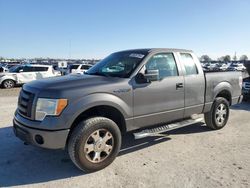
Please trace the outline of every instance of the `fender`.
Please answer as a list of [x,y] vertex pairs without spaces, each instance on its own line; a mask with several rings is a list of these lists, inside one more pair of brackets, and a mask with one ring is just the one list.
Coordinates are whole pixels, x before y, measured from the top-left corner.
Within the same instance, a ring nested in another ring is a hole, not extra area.
[[214,99],[211,101],[214,101],[216,97],[220,92],[224,91],[228,91],[232,97],[232,86],[229,82],[223,81],[225,82],[221,82],[214,87],[212,99]]
[[71,113],[71,117],[67,125],[72,125],[72,124],[74,121],[80,114],[89,109],[96,106],[102,106],[102,105],[114,107],[115,108],[121,112],[125,119],[133,116],[133,110],[130,106],[117,96],[113,94],[109,93],[94,93],[83,97],[78,100],[75,101],[66,108],[68,108],[67,113]]
[[1,77],[0,78],[0,86],[5,80],[9,79],[15,81],[17,84],[17,78],[16,74],[12,74],[6,73],[8,74],[5,73],[0,75],[5,75]]

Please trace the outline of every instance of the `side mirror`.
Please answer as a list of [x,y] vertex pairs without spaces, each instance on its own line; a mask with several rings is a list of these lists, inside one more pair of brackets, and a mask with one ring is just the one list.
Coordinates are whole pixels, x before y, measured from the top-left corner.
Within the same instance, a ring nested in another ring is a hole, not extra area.
[[145,78],[151,82],[154,81],[158,81],[159,79],[159,70],[155,69],[157,70],[148,70],[144,71],[146,72],[144,75]]
[[143,73],[138,73],[135,78],[135,80],[138,84],[142,84],[149,83],[151,82],[147,79],[146,78]]
[[153,81],[158,81],[159,79],[159,71],[157,70],[149,70],[148,72],[147,70],[145,74],[141,73],[138,73],[135,78],[136,82],[140,84],[147,83],[151,83]]

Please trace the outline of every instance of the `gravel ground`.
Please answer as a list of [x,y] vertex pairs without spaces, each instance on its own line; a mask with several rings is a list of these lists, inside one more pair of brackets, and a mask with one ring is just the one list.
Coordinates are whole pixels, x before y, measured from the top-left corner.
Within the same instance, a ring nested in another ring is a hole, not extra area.
[[211,131],[203,124],[193,125],[170,132],[170,136],[163,138],[147,138],[135,141],[130,133],[123,140],[123,145],[120,154],[114,162],[108,167],[98,172],[89,174],[85,174],[80,171],[73,165],[65,151],[59,150],[47,150],[25,145],[18,139],[14,135],[11,128],[13,114],[16,108],[17,96],[20,88],[8,90],[0,90],[0,139],[0,187],[16,186],[31,187],[178,187],[182,188],[187,187],[206,187],[210,188],[219,187],[250,187],[250,127],[249,123],[250,117],[250,103],[243,103],[232,108],[228,125],[220,131]]
[[21,89],[21,87],[17,87],[10,89],[6,89],[0,88],[0,97],[15,96],[15,97],[18,96]]

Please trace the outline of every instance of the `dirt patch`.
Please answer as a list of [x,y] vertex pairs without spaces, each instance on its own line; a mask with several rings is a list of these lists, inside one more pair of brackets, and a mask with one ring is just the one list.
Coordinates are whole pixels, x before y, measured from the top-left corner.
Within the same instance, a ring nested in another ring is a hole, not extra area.
[[[250,187],[250,162],[249,158],[250,154],[250,128],[249,124],[250,116],[250,103],[245,103],[232,107],[229,122],[223,129],[216,131],[212,131],[203,124],[193,125],[170,132],[170,136],[162,138],[156,137],[152,137],[139,140],[135,140],[131,134],[127,134],[123,139],[122,149],[119,155],[111,165],[104,169],[98,172],[87,174],[80,171],[72,164],[67,153],[62,150],[49,150],[37,148],[29,145],[25,145],[18,139],[14,135],[12,128],[12,122],[13,114],[16,108],[17,96],[20,88],[16,88],[11,90],[0,90],[1,95],[0,100],[0,175],[0,187],[16,186],[35,187],[151,187],[184,187],[188,188],[199,187],[205,187],[209,188],[220,187]],[[9,97],[15,95],[15,97]]]
[[21,87],[17,87],[10,89],[6,89],[0,88],[0,97],[16,96],[18,96],[21,89]]

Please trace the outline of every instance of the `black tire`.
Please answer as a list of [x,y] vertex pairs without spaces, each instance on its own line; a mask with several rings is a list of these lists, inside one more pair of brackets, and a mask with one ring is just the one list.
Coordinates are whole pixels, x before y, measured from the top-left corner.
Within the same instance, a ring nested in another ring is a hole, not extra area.
[[[116,123],[111,120],[107,118],[101,117],[94,117],[83,121],[78,124],[74,129],[69,139],[68,146],[68,152],[71,159],[76,166],[81,170],[87,172],[91,172],[100,170],[106,167],[114,161],[120,150],[121,144],[121,133],[119,128]],[[106,135],[106,134],[110,133],[113,140],[108,140],[108,142],[113,143],[107,146],[112,146],[112,150],[111,148],[108,155],[105,151],[93,151],[88,154],[86,146],[89,145],[94,145],[93,149],[94,148],[100,149],[102,146],[106,147],[108,143],[104,142],[98,145],[99,142],[95,142],[95,139],[91,137],[97,132],[100,137],[102,141]],[[95,162],[95,154],[100,152],[99,156],[105,155],[104,156],[102,161],[100,156],[100,162]],[[101,131],[107,131],[105,135],[101,136]],[[92,139],[94,144],[88,144],[87,142]],[[91,156],[91,155],[93,155],[93,160]]]
[[[214,130],[217,130],[223,128],[226,124],[228,120],[229,116],[229,111],[230,113],[229,107],[229,103],[225,98],[219,97],[217,98],[216,98],[214,102],[210,111],[204,114],[206,125],[210,128]],[[222,108],[222,105],[225,109],[226,114],[224,114],[224,109],[223,111],[222,109],[223,113],[216,111],[219,110]]]
[[8,89],[13,88],[15,86],[15,82],[13,80],[9,79],[5,80],[4,80],[2,84],[3,88]]

